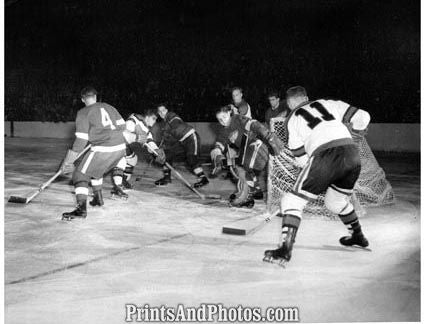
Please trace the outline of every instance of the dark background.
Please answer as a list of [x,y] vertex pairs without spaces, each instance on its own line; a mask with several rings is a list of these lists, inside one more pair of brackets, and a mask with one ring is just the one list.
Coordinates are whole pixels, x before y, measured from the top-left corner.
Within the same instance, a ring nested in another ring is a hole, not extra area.
[[5,4],[5,120],[37,120],[50,121],[73,120],[78,109],[84,106],[79,99],[79,89],[89,84],[97,88],[103,100],[117,107],[124,117],[132,112],[152,108],[155,103],[166,101],[188,121],[214,121],[213,109],[218,105],[230,102],[230,88],[235,85],[242,86],[256,118],[263,120],[267,106],[266,93],[269,88],[285,89],[294,85],[304,85],[312,98],[335,97],[367,110],[372,114],[372,122],[416,123],[420,121],[420,1],[402,0],[269,0],[196,1],[184,0],[173,1],[155,0],[90,1],[68,0],[6,0]]

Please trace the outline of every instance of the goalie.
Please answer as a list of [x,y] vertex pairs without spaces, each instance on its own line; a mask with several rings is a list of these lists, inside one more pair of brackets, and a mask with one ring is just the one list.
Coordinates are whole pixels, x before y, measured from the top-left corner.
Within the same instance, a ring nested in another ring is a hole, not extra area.
[[[340,243],[345,246],[354,246],[367,247],[369,243],[364,235],[358,218],[350,199],[355,184],[359,176],[361,167],[359,152],[353,141],[352,137],[364,134],[371,118],[366,111],[354,107],[342,101],[326,100],[309,101],[305,88],[297,86],[287,90],[287,102],[291,112],[287,120],[288,145],[302,169],[291,192],[284,195],[281,202],[282,232],[280,247],[275,250],[266,250],[263,260],[283,264],[291,259],[293,245],[301,222],[303,210],[309,200],[315,200],[320,193],[326,191],[325,204],[328,209],[338,215],[349,231],[349,235],[341,238]],[[348,129],[344,123],[349,125]]]
[[237,153],[236,164],[239,166],[238,171],[238,191],[230,196],[229,203],[235,207],[245,207],[252,208],[254,205],[254,198],[262,193],[259,187],[257,179],[258,174],[266,168],[268,160],[268,154],[279,154],[284,145],[280,140],[263,125],[257,121],[238,114],[233,114],[231,105],[218,108],[216,114],[216,118],[223,127],[220,131],[217,140],[215,148],[211,151],[211,157],[217,171],[222,166],[225,154],[229,153],[229,148],[233,148]]

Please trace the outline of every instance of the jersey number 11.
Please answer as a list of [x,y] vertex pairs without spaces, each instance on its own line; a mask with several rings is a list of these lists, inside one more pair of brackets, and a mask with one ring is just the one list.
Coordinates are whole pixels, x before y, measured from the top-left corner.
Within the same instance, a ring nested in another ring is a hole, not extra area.
[[298,109],[295,114],[298,116],[299,115],[303,117],[307,122],[307,124],[311,129],[315,128],[318,124],[324,120],[327,121],[333,120],[335,119],[333,115],[329,113],[326,109],[321,103],[317,102],[314,102],[309,105],[310,107],[315,109],[321,114],[321,118],[317,117],[316,117],[311,114],[306,110],[302,108]]

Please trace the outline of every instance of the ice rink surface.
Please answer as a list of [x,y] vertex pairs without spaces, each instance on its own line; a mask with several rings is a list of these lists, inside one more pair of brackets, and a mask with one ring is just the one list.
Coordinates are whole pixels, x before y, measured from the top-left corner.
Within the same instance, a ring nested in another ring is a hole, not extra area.
[[[152,182],[161,176],[161,169],[140,162],[134,173],[139,179],[126,202],[110,200],[111,181],[107,178],[104,187],[105,206],[98,208],[89,207],[87,220],[67,222],[61,221],[61,214],[75,207],[73,188],[67,178],[59,179],[28,205],[6,203],[9,195],[25,195],[54,174],[70,142],[62,140],[5,138],[5,323],[124,323],[126,303],[139,305],[196,306],[202,303],[221,303],[225,306],[259,306],[265,308],[273,306],[297,306],[302,322],[420,321],[420,168],[418,159],[389,157],[378,159],[394,189],[397,199],[395,205],[367,209],[368,214],[361,221],[373,252],[339,246],[338,239],[347,232],[341,222],[312,218],[304,219],[299,230],[292,260],[286,269],[262,262],[263,250],[277,246],[280,229],[280,219],[275,218],[261,230],[250,236],[234,236],[221,234],[222,226],[239,219],[247,219],[265,210],[265,203],[258,203],[253,210],[233,210],[220,201],[202,202],[175,178],[169,187],[156,188]],[[202,192],[227,196],[233,191],[233,185],[227,180],[215,179]],[[191,181],[196,179],[180,167]]]

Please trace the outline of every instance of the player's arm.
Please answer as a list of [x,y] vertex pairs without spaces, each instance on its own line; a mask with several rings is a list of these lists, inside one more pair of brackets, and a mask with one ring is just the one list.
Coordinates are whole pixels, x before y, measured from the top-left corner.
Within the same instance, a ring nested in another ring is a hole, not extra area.
[[249,116],[250,108],[250,107],[248,103],[244,102],[243,103],[238,109],[239,113],[239,114],[245,116],[249,118],[251,118],[250,114]]
[[75,139],[71,150],[78,153],[82,151],[87,144],[89,140],[89,124],[88,115],[79,112],[77,113],[76,124],[76,130],[75,134],[76,138]]
[[370,115],[367,111],[351,106],[350,106],[344,116],[343,121],[345,124],[350,125],[350,127],[351,131],[360,135],[363,135],[366,131],[371,119]]
[[72,173],[74,169],[74,163],[77,158],[78,154],[83,151],[89,140],[89,134],[88,136],[89,129],[89,125],[88,116],[80,111],[77,114],[76,122],[76,126],[75,139],[73,144],[72,149],[68,150],[60,168],[64,174]]
[[247,132],[251,131],[269,147],[270,154],[275,155],[279,155],[282,150],[283,150],[284,146],[280,139],[266,127],[261,123],[256,120],[247,118],[248,117],[241,116],[240,120],[244,127]]
[[370,116],[368,112],[364,110],[358,108],[342,101],[328,101],[332,104],[337,111],[341,121],[348,126],[351,132],[362,135],[366,130],[370,122]]
[[308,156],[305,150],[304,141],[300,134],[300,130],[301,124],[300,126],[299,120],[296,116],[292,116],[289,120],[287,124],[288,140],[288,147],[294,156],[297,164],[302,167],[306,164],[308,160]]

